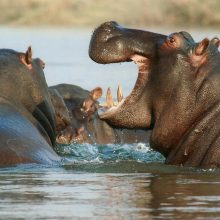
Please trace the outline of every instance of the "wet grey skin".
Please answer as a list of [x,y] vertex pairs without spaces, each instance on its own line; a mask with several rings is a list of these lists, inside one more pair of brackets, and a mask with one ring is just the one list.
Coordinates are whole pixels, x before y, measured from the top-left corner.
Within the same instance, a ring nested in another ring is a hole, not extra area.
[[166,157],[166,163],[187,166],[215,167],[220,165],[220,54],[218,50],[219,43],[219,39],[215,37],[211,40],[206,38],[200,42],[195,42],[189,33],[183,31],[179,32],[173,33],[168,36],[147,31],[125,28],[114,22],[106,22],[95,29],[91,39],[89,50],[89,55],[95,62],[103,64],[121,62],[134,61],[139,67],[138,77],[135,85],[130,95],[123,100],[117,107],[111,107],[99,117],[112,125],[121,128],[128,128],[132,129],[141,128],[152,129],[150,140],[150,145]]
[[0,98],[0,166],[2,167],[28,163],[47,164],[59,164],[61,159],[52,148],[55,141],[55,113],[49,94],[43,70],[45,63],[39,59],[32,59],[32,52],[30,46],[25,54],[17,51],[6,49],[0,49],[0,87],[1,91]]

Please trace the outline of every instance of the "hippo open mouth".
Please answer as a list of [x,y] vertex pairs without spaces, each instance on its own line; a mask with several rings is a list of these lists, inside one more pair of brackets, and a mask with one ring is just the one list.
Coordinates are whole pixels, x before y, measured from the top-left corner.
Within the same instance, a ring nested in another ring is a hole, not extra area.
[[117,97],[117,101],[119,102],[114,103],[112,99],[109,102],[109,92],[107,92],[107,96],[106,98],[107,102],[105,108],[102,108],[102,112],[99,113],[100,118],[106,120],[112,116],[120,113],[121,115],[121,109],[127,109],[127,106],[130,105],[137,103],[145,87],[148,82],[149,76],[149,69],[150,61],[148,58],[141,55],[136,54],[130,57],[130,61],[133,61],[138,67],[138,76],[135,84],[134,87],[129,95],[125,98],[123,98],[123,95],[121,89],[122,88],[118,88]]
[[[122,100],[119,97],[117,106],[107,105],[109,108],[100,114],[100,118],[117,127],[126,128],[146,128],[150,127],[152,120],[151,108],[152,104],[149,98],[151,91],[145,86],[149,83],[149,79],[152,71],[153,65],[151,65],[157,55],[157,49],[159,41],[166,39],[167,36],[150,32],[144,32],[140,30],[128,29],[122,27],[115,22],[106,22],[100,26],[95,30],[91,39],[89,51],[90,56],[95,62],[103,64],[134,61],[138,66],[138,76],[134,88],[129,96]],[[137,108],[139,113],[137,115]]]

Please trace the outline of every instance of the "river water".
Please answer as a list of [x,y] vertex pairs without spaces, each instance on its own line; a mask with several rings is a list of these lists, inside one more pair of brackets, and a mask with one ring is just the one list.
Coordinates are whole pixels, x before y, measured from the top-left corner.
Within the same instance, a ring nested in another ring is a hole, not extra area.
[[[95,145],[86,144],[80,145],[58,146],[58,151],[66,160],[65,166],[57,167],[47,167],[32,164],[0,169],[0,219],[185,219],[199,219],[220,219],[220,171],[178,167],[165,165],[163,156],[151,149],[147,143],[137,143],[130,145],[125,144],[117,145]],[[96,64],[88,58],[88,45],[92,30],[74,29],[52,29],[48,28],[34,29],[0,27],[0,40],[1,48],[10,48],[24,52],[28,46],[32,45],[34,56],[42,58],[46,63],[45,73],[48,84],[53,85],[60,83],[69,83],[78,85],[90,90],[97,86],[102,86],[104,90],[111,86],[114,96],[119,83],[123,86],[125,96],[129,94],[135,82],[137,75],[137,67],[132,63],[105,65]],[[219,36],[217,31],[190,31],[197,41],[205,37]],[[155,30],[168,34],[169,30]],[[170,32],[180,31],[174,29]]]

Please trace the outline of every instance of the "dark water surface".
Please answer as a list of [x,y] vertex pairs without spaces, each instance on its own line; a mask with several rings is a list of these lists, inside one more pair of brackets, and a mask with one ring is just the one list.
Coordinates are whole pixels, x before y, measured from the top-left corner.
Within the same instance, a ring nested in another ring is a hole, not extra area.
[[80,145],[60,146],[60,153],[66,157],[66,165],[59,167],[47,167],[36,165],[28,165],[9,168],[2,168],[0,171],[0,219],[220,219],[220,171],[216,170],[205,170],[164,165],[164,158],[158,153],[150,149],[148,145],[139,143],[132,145],[107,145],[99,146],[86,144]]
[[[220,219],[220,170],[205,170],[164,165],[164,158],[158,153],[149,148],[148,144],[138,143],[132,145],[105,145],[101,146],[85,144],[81,145],[57,146],[58,151],[65,158],[64,165],[60,167],[47,167],[35,165],[29,165],[0,169],[0,219],[136,219],[199,219]],[[135,82],[137,74],[137,67],[131,63],[108,65],[98,65],[90,60],[87,53],[91,30],[53,29],[18,29],[1,27],[0,32],[0,42],[2,48],[11,48],[21,51],[26,50],[27,46],[32,45],[35,56],[42,58],[46,63],[45,71],[48,84],[52,85],[63,82],[76,84],[88,89],[92,89],[97,86],[102,86],[105,90],[109,85],[115,91],[119,82],[122,86],[125,94],[129,94]],[[217,31],[195,32],[191,35],[198,39],[208,36],[218,36]],[[180,30],[162,30],[163,34]]]

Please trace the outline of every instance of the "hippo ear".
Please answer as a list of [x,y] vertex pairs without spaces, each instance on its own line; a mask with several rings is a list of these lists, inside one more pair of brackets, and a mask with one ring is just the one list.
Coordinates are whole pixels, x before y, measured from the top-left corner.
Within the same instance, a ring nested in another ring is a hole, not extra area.
[[30,46],[29,46],[26,52],[27,53],[20,53],[19,55],[21,63],[23,63],[28,69],[32,69],[32,50]]
[[204,39],[199,43],[198,44],[195,49],[195,54],[199,56],[203,54],[206,50],[209,45],[210,41],[210,40],[206,38]]
[[101,87],[97,87],[91,91],[90,94],[91,98],[96,101],[97,100],[102,96],[102,88]]
[[25,60],[27,64],[31,64],[32,62],[32,50],[31,46],[29,46],[25,54]]
[[83,111],[88,113],[88,112],[92,113],[96,111],[96,107],[95,103],[102,95],[102,89],[101,87],[97,87],[91,91],[88,98],[85,99],[82,106]]

